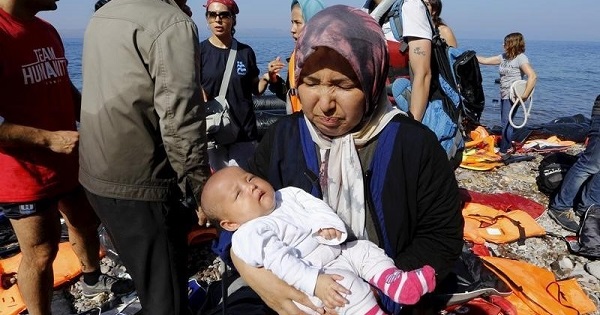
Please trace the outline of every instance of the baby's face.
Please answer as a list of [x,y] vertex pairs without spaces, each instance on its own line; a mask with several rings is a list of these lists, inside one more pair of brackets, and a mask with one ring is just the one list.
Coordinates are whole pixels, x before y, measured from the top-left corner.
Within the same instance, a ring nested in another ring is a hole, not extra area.
[[224,172],[224,180],[220,181],[219,193],[220,205],[224,212],[224,219],[241,224],[245,223],[253,219],[270,214],[275,207],[275,195],[273,187],[266,181],[258,177],[239,168],[228,168],[221,171]]

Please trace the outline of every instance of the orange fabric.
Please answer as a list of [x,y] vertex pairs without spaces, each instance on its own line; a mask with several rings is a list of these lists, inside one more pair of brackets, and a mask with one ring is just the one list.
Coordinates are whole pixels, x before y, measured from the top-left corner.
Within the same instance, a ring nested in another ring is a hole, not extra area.
[[[465,220],[464,229],[464,238],[467,240],[477,244],[484,244],[486,241],[498,244],[516,241],[523,237],[541,236],[545,234],[545,230],[527,213],[521,210],[512,210],[509,212],[500,211],[485,205],[470,202],[465,204],[462,213]],[[519,226],[523,229],[521,232]]]
[[[53,263],[54,283],[55,288],[77,277],[81,274],[81,266],[78,258],[73,251],[71,246],[67,241],[59,244],[58,254]],[[18,289],[18,285],[16,284],[7,289],[3,289],[0,285],[0,315],[16,315],[23,311],[26,307]],[[0,260],[0,268],[3,278],[17,272],[22,257],[21,253],[16,255],[2,260]]]
[[587,294],[583,291],[581,287],[575,278],[571,278],[565,280],[557,281],[560,286],[560,290],[565,296],[566,300],[570,301],[583,314],[591,313],[596,311],[596,307],[594,303],[588,298]]
[[[586,314],[595,311],[596,309],[593,303],[582,290],[577,282],[573,282],[574,279],[562,281],[557,281],[553,273],[546,269],[521,261],[497,257],[480,257],[486,267],[500,277],[511,289],[514,294],[509,297],[509,301],[519,310],[519,314],[554,315],[575,315]],[[525,310],[529,307],[529,311]]]
[[197,225],[189,233],[187,238],[188,246],[196,245],[202,243],[213,240],[213,239],[217,238],[217,232],[216,228],[212,227],[204,227]]
[[478,126],[468,134],[470,135],[471,141],[466,142],[465,146],[469,148],[474,146],[482,142],[484,138],[488,137],[490,135],[489,134],[486,129],[482,126]]
[[509,296],[505,298],[510,301],[516,309],[518,315],[538,315],[537,313],[533,311],[530,307],[528,307],[526,303],[513,293]]
[[469,133],[472,140],[465,143],[465,148],[472,148],[476,147],[485,149],[489,153],[494,156],[495,152],[495,137],[490,135],[487,131],[483,126],[479,126]]
[[501,161],[501,156],[495,152],[495,138],[489,134],[485,128],[481,126],[479,126],[469,133],[472,140],[465,143],[466,150],[463,153],[463,157],[460,166],[463,168],[474,170],[490,170],[500,166],[504,165]]
[[297,94],[297,89],[295,79],[295,55],[296,51],[294,50],[290,58],[288,65],[288,74],[290,89],[292,91],[296,91],[293,93],[288,93],[290,105],[293,112],[298,112],[302,110],[302,105],[299,98]]
[[461,168],[479,171],[487,171],[495,169],[497,167],[504,165],[503,163],[497,162],[474,162],[472,163],[461,163],[460,166]]

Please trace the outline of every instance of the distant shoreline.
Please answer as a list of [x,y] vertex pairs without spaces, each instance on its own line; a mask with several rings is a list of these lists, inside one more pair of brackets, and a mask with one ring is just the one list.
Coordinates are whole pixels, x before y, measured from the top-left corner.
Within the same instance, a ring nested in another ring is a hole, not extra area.
[[[236,30],[236,37],[241,38],[279,38],[290,39],[291,37],[288,30],[257,28],[251,29],[242,29]],[[58,31],[62,39],[72,39],[70,40],[78,39],[83,40],[85,29],[68,30],[66,29],[59,29]],[[528,39],[527,42],[544,42],[548,43],[555,42],[594,43],[598,43],[600,40],[572,40],[564,39],[560,40],[550,39]],[[501,42],[503,38],[459,38],[459,42],[466,40],[475,40],[494,41]],[[209,35],[205,32],[200,31],[200,38],[203,39]]]

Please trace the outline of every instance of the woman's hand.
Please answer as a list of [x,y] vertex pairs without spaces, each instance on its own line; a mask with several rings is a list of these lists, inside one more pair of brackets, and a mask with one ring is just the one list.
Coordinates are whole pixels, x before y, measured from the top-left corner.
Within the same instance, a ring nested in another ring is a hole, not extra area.
[[236,268],[242,277],[255,291],[267,305],[280,315],[296,315],[305,314],[292,302],[294,301],[310,308],[324,315],[324,309],[316,307],[310,300],[307,295],[289,285],[269,271],[263,268],[255,268],[247,265],[231,251],[231,258]]
[[280,57],[278,57],[270,62],[269,61],[268,68],[269,82],[275,82],[277,74],[285,67],[285,65],[280,59]]

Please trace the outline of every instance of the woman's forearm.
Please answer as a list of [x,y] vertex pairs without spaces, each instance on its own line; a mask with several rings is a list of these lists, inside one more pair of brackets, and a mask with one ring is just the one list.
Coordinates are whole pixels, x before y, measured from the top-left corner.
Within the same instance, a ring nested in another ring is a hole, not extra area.
[[283,314],[287,315],[304,314],[294,303],[295,301],[312,309],[320,313],[324,312],[322,308],[317,308],[309,299],[307,295],[284,282],[268,270],[263,268],[257,268],[247,265],[231,251],[231,258],[234,265],[242,277],[248,284],[261,298],[267,305],[279,314]]

